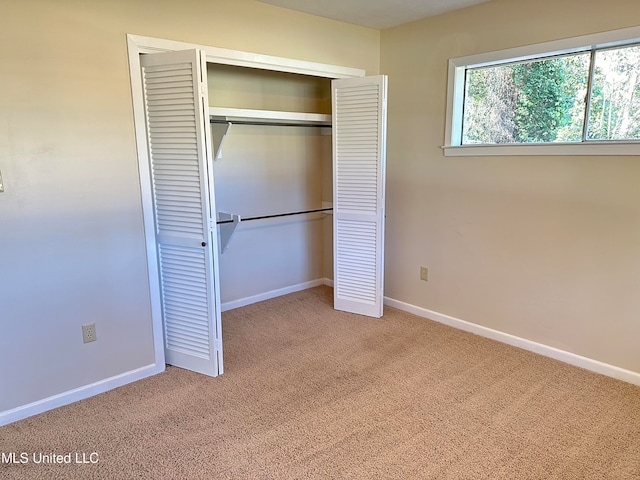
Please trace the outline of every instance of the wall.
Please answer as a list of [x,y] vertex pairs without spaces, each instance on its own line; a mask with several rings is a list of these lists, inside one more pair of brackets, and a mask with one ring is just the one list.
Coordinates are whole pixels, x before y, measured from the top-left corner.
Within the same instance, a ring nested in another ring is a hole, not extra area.
[[[0,194],[0,362],[4,367],[0,404],[0,415],[55,396],[63,404],[69,392],[93,389],[98,383],[154,364],[147,271],[125,35],[129,33],[366,69],[370,73],[378,73],[380,32],[297,13],[252,1],[81,0],[0,0],[0,28],[1,88],[0,168],[5,182],[5,192]],[[81,324],[95,321],[98,341],[82,344]]]
[[[457,57],[637,25],[640,14],[640,5],[634,0],[590,1],[498,0],[381,32],[381,71],[389,75],[389,93],[385,294],[393,299],[639,373],[638,341],[640,334],[640,165],[638,157],[444,157],[441,148],[444,138],[448,58]],[[419,281],[419,265],[429,266],[429,282]]]

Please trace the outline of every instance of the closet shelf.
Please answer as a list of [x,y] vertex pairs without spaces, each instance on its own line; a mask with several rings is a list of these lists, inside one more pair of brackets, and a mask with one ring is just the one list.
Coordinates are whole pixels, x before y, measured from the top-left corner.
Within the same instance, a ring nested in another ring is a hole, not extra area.
[[260,110],[250,109],[244,109],[225,107],[209,107],[210,121],[216,123],[225,123],[277,125],[304,126],[308,126],[331,127],[331,114],[308,113],[281,111]]

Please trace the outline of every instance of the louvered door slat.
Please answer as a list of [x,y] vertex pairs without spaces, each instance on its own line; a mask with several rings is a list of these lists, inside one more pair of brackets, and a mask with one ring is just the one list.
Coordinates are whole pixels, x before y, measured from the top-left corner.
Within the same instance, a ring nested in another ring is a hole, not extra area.
[[376,317],[382,316],[383,298],[384,195],[386,116],[386,90],[387,80],[385,76],[378,76],[332,81],[333,110],[334,204],[334,306],[338,309]]
[[217,347],[221,336],[218,302],[215,292],[215,271],[212,260],[214,255],[210,225],[213,196],[210,192],[208,169],[210,152],[204,100],[201,91],[207,86],[203,81],[203,57],[196,51],[144,55],[141,59],[146,106],[151,167],[162,299],[166,363],[214,376],[222,372],[221,353]]

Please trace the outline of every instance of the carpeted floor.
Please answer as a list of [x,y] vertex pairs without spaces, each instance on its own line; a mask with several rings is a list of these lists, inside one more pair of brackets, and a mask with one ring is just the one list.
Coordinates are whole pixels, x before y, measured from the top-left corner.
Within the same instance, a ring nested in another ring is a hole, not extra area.
[[[170,366],[163,374],[0,428],[0,452],[27,453],[30,461],[25,464],[0,463],[0,478],[23,479],[63,478],[68,479],[307,479],[640,479],[640,388],[435,323],[386,306],[383,319],[372,319],[332,310],[332,290],[319,287],[223,313],[225,375],[214,379]],[[95,464],[34,464],[31,455],[77,453]]]

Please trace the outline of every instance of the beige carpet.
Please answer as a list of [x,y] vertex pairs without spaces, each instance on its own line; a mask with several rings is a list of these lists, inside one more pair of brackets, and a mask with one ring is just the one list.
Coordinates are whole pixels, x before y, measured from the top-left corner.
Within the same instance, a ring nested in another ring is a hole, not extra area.
[[96,453],[97,464],[0,464],[0,478],[127,479],[306,479],[640,479],[640,388],[581,370],[534,354],[484,339],[387,307],[383,319],[371,319],[332,310],[332,290],[320,287],[223,313],[225,374],[213,379],[170,366],[165,373],[59,409],[0,428],[0,452],[53,453]]

